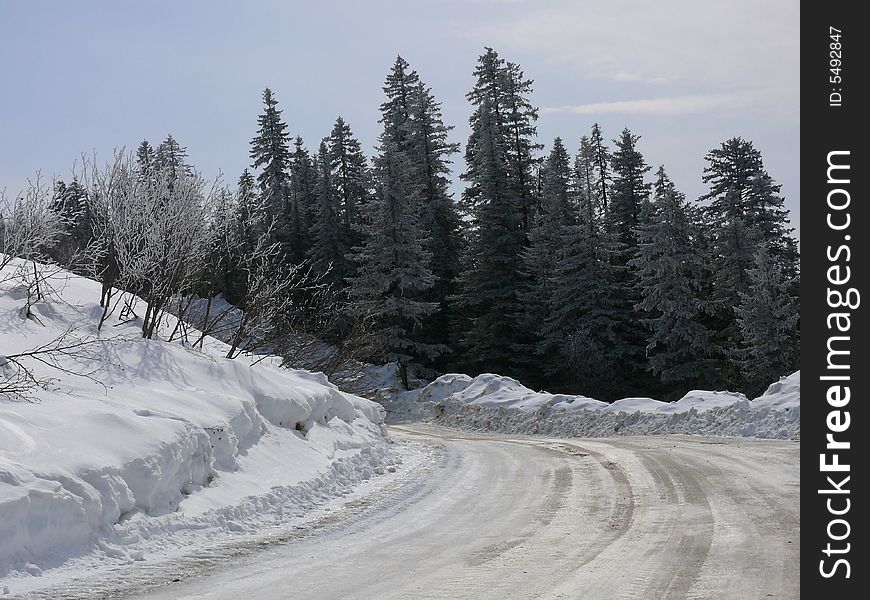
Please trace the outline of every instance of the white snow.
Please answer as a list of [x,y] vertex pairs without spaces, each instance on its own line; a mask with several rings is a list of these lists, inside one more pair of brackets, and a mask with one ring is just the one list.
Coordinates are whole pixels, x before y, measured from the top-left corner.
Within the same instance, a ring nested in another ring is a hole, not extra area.
[[800,373],[799,371],[770,385],[766,391],[760,396],[752,401],[752,406],[759,408],[771,408],[784,410],[790,409],[799,411],[800,405]]
[[[48,388],[35,388],[23,398],[0,395],[0,577],[34,575],[81,555],[135,561],[155,552],[278,524],[390,468],[398,460],[383,422],[383,408],[372,402],[340,391],[321,374],[279,368],[277,359],[266,359],[253,366],[250,358],[225,359],[226,345],[209,338],[201,350],[182,346],[178,341],[141,340],[138,320],[125,324],[112,317],[98,334],[100,284],[61,270],[49,282],[56,291],[31,307],[31,319],[21,314],[27,295],[19,280],[8,277],[20,263],[14,260],[0,275],[0,353],[8,357],[49,342],[70,329],[77,338],[102,341],[83,347],[79,356],[61,357],[57,365],[76,374],[94,371],[93,380],[21,359]],[[14,365],[2,360],[0,383],[13,374]],[[165,335],[175,323],[171,316],[164,322]]]
[[530,433],[574,437],[678,433],[792,439],[800,437],[800,371],[771,385],[763,396],[751,401],[739,392],[692,390],[676,402],[664,402],[650,398],[625,398],[609,403],[586,397],[532,391],[513,379],[493,374],[482,374],[474,378],[459,374],[445,374],[421,389],[402,393],[386,392],[383,400],[391,420],[433,420],[446,425],[508,433]]

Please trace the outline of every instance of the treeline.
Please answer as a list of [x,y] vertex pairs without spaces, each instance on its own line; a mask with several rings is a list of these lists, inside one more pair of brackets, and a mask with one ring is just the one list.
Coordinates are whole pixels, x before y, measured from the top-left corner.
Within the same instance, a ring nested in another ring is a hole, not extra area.
[[[250,151],[251,169],[243,171],[234,189],[208,189],[187,161],[185,149],[170,136],[155,148],[143,141],[130,163],[114,167],[136,187],[119,198],[110,166],[86,180],[57,184],[53,209],[63,216],[65,230],[50,254],[60,261],[102,236],[99,272],[107,294],[121,285],[143,296],[156,312],[144,315],[143,335],[174,296],[223,296],[258,318],[236,343],[243,348],[259,329],[268,331],[259,346],[275,345],[281,331],[305,332],[336,345],[354,344],[370,362],[397,361],[403,378],[442,371],[495,372],[516,377],[531,385],[607,398],[636,394],[674,397],[692,388],[735,389],[754,394],[799,365],[799,256],[779,186],[765,170],[760,152],[747,140],[732,137],[708,153],[703,178],[710,191],[689,203],[660,166],[653,172],[638,149],[639,136],[626,129],[610,142],[597,124],[577,141],[574,157],[557,137],[544,157],[536,132],[537,109],[531,101],[532,84],[520,67],[487,48],[475,67],[476,84],[467,96],[472,108],[471,132],[464,149],[464,190],[457,202],[450,192],[452,161],[460,151],[443,119],[438,99],[405,60],[397,58],[385,80],[376,157],[369,161],[349,125],[340,116],[313,152],[291,134],[274,94],[267,88]],[[125,202],[138,207],[141,215],[133,219]],[[329,318],[317,307],[329,304]]]

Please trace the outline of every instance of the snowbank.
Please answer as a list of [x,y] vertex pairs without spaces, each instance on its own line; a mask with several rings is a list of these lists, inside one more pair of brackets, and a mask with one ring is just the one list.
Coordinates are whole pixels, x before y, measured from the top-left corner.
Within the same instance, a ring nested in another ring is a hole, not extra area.
[[[197,351],[175,342],[141,340],[138,319],[125,324],[112,317],[97,333],[99,284],[63,271],[53,275],[48,283],[54,291],[31,306],[29,318],[22,311],[28,293],[19,280],[7,277],[18,264],[15,260],[0,275],[0,355],[11,356],[67,335],[67,340],[88,340],[71,355],[56,358],[58,369],[33,360],[20,359],[44,385],[15,397],[0,394],[0,575],[36,573],[88,552],[135,560],[158,548],[188,543],[180,531],[218,533],[250,531],[303,510],[389,468],[397,459],[390,447],[381,406],[338,390],[321,374],[280,369],[276,360],[267,359],[254,366],[248,358],[225,359],[226,346],[211,338]],[[0,384],[14,376],[15,366],[2,358]],[[175,321],[169,317],[163,325],[167,335]],[[92,373],[91,378],[73,374]]]
[[608,403],[585,397],[532,391],[511,378],[490,374],[483,374],[473,378],[466,375],[452,374],[443,375],[422,389],[393,395],[383,401],[391,420],[434,420],[446,425],[504,433],[543,434],[564,437],[601,437],[617,435],[641,435],[674,433],[790,439],[800,438],[800,372],[796,372],[769,387],[765,394],[750,402],[743,394],[724,391],[692,390],[678,401],[669,403],[649,398],[627,398]]

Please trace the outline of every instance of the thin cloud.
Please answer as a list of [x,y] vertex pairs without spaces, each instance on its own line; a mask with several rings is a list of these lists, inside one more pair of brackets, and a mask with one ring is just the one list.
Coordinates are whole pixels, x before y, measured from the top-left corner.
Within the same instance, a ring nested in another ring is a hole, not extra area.
[[[795,119],[799,86],[799,6],[792,0],[773,0],[764,3],[748,0],[709,3],[692,0],[641,3],[622,0],[598,3],[556,0],[552,3],[521,4],[512,10],[505,10],[483,23],[468,23],[461,32],[469,39],[484,39],[509,57],[538,56],[566,78],[659,88],[671,84],[682,94],[718,92],[724,89],[757,89],[772,87],[784,90],[780,96],[758,96],[767,116],[781,118],[784,112]],[[707,105],[714,100],[682,100],[688,106]],[[645,110],[668,111],[660,102]],[[653,96],[660,94],[651,88],[646,94]]]
[[546,107],[542,109],[542,113],[567,113],[591,115],[602,114],[635,114],[658,115],[678,115],[702,113],[743,108],[751,105],[757,98],[757,94],[745,92],[736,93],[697,95],[688,95],[647,99],[624,100],[555,107]]

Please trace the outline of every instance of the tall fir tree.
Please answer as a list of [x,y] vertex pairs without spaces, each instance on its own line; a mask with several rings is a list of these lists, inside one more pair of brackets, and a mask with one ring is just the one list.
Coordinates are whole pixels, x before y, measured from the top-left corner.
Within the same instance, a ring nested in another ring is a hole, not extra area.
[[[510,153],[517,145],[512,136],[526,134],[518,127],[510,127],[505,116],[512,102],[505,87],[507,66],[494,50],[488,48],[481,57],[474,72],[476,83],[468,97],[475,108],[470,120],[471,130],[465,154],[467,169],[462,177],[468,183],[462,198],[472,217],[471,256],[466,269],[461,275],[458,302],[464,314],[462,343],[467,368],[478,371],[487,370],[518,376],[522,376],[523,362],[517,354],[528,345],[522,326],[522,306],[519,295],[525,284],[522,259],[526,238],[524,227],[524,200],[519,192],[515,169],[519,163],[518,155]],[[523,181],[530,182],[532,177],[529,171]],[[511,78],[516,75],[516,69],[512,69]],[[521,86],[513,85],[514,92]]]
[[337,292],[347,286],[346,278],[352,274],[347,254],[350,249],[345,246],[343,226],[341,220],[340,201],[336,192],[332,177],[332,160],[328,146],[328,141],[325,137],[321,142],[315,161],[317,170],[316,195],[316,207],[311,231],[313,240],[309,252],[309,256],[316,271],[334,286]]
[[143,140],[137,148],[136,155],[136,170],[141,177],[150,177],[156,165],[155,150],[147,140]]
[[599,198],[599,189],[596,183],[595,172],[595,160],[594,147],[589,137],[583,136],[580,141],[579,149],[574,162],[574,185],[579,209],[584,213],[584,219],[593,228],[598,214],[598,209],[601,205]]
[[54,193],[49,208],[58,216],[62,226],[62,235],[55,245],[48,250],[48,255],[54,260],[65,266],[75,269],[78,265],[74,264],[82,251],[86,249],[93,239],[93,219],[91,204],[88,200],[87,190],[76,178],[68,184],[59,179],[55,184]]
[[756,231],[757,240],[767,246],[773,260],[777,262],[786,277],[791,280],[799,275],[799,254],[796,241],[792,236],[793,228],[789,227],[788,212],[784,205],[784,199],[781,194],[781,186],[762,168],[751,180],[747,195],[745,218],[749,226]]
[[710,191],[699,199],[704,204],[703,211],[711,232],[709,247],[712,282],[711,296],[716,312],[715,326],[718,344],[728,350],[731,359],[725,369],[728,385],[739,388],[742,384],[743,331],[739,325],[737,309],[749,291],[750,281],[749,271],[754,268],[756,253],[761,245],[789,281],[789,297],[791,302],[797,302],[799,271],[796,243],[791,237],[779,187],[765,171],[761,152],[749,141],[735,136],[707,153],[703,179],[710,187]]
[[261,170],[256,177],[260,190],[260,197],[268,220],[274,223],[272,231],[274,241],[279,242],[286,255],[291,255],[294,242],[292,238],[293,224],[289,222],[288,210],[290,193],[289,169],[290,159],[288,126],[282,119],[282,111],[278,109],[278,102],[270,89],[266,87],[262,96],[265,111],[258,117],[258,130],[251,142],[250,156],[253,168]]
[[[454,310],[450,299],[455,292],[455,281],[459,273],[460,255],[462,251],[461,219],[449,189],[450,157],[459,150],[459,145],[449,141],[448,136],[453,127],[444,124],[440,104],[426,85],[419,80],[410,88],[407,127],[409,135],[409,155],[414,173],[413,182],[422,206],[422,229],[428,234],[431,257],[430,268],[435,279],[432,288],[426,293],[426,299],[437,304],[439,309],[424,322],[424,339],[430,343],[441,346],[453,345],[450,324],[454,316]],[[444,359],[433,364],[444,367],[449,356],[443,355]]]
[[395,145],[395,150],[401,152],[410,151],[412,144],[411,111],[420,87],[420,80],[416,71],[410,69],[410,64],[398,55],[385,80],[383,88],[386,99],[380,106],[381,116],[380,121]]
[[748,270],[749,284],[746,291],[741,293],[741,301],[737,308],[737,321],[743,337],[743,350],[740,362],[746,392],[751,397],[757,396],[771,383],[799,368],[799,358],[796,354],[795,338],[799,319],[799,309],[789,294],[787,277],[769,248],[761,242],[756,250],[753,266]]
[[[703,182],[710,184],[710,191],[699,199],[710,202],[705,211],[712,230],[719,232],[714,236],[713,251],[716,255],[717,283],[714,292],[723,309],[730,313],[739,302],[740,293],[746,291],[748,284],[748,270],[753,262],[755,240],[750,240],[751,225],[748,220],[748,199],[753,180],[757,177],[763,168],[761,154],[751,143],[741,138],[732,138],[723,142],[721,146],[708,152],[705,158],[708,163],[704,170]],[[726,319],[732,322],[730,340],[732,344],[737,341],[732,315]]]
[[562,255],[566,231],[576,224],[577,218],[573,192],[570,159],[561,139],[556,137],[542,173],[541,206],[534,218],[529,237],[529,244],[524,253],[524,263],[528,284],[520,296],[523,306],[523,316],[524,326],[532,343],[526,355],[530,363],[530,372],[542,372],[541,366],[548,364],[557,357],[549,344],[540,344],[541,325],[546,319],[554,286],[559,285],[557,270],[559,260]]
[[523,230],[529,232],[537,202],[535,171],[540,162],[535,154],[544,146],[534,141],[537,133],[535,124],[538,117],[538,110],[528,98],[532,91],[533,80],[525,78],[523,71],[517,63],[506,62],[501,72],[502,79],[504,107],[500,111],[504,118],[504,126],[507,139],[505,155],[510,177],[510,184],[519,206]]
[[554,360],[546,361],[543,366],[552,387],[558,390],[570,391],[603,398],[616,398],[621,390],[620,378],[614,376],[622,370],[619,334],[624,313],[614,301],[616,285],[613,266],[608,260],[601,229],[593,220],[591,210],[578,210],[575,223],[562,228],[561,248],[550,286],[547,311],[540,328],[539,354],[546,357],[555,356]]
[[609,192],[609,183],[611,179],[609,168],[611,157],[610,152],[605,142],[601,128],[599,124],[595,123],[592,128],[589,143],[591,147],[591,161],[595,174],[598,203],[598,210],[602,213],[606,212],[608,208]]
[[650,168],[637,148],[639,136],[632,134],[627,128],[622,131],[620,138],[615,141],[616,148],[611,157],[611,163],[613,178],[610,200],[606,213],[607,224],[618,247],[614,258],[621,265],[627,264],[635,256],[637,245],[636,229],[640,223],[641,208],[648,201],[651,187],[644,179]]
[[307,258],[307,253],[311,243],[311,230],[317,198],[316,189],[317,174],[314,161],[305,147],[302,138],[297,136],[294,141],[294,149],[290,159],[290,217],[292,241],[291,245],[292,259],[298,263]]
[[438,308],[436,303],[425,301],[425,294],[435,283],[430,267],[431,256],[427,250],[428,238],[422,227],[421,205],[416,197],[413,184],[414,170],[407,153],[396,144],[387,124],[381,139],[381,154],[376,162],[376,191],[374,199],[368,205],[363,227],[365,242],[356,250],[355,259],[358,264],[358,275],[351,279],[349,291],[352,312],[360,318],[373,320],[377,330],[379,359],[397,363],[404,388],[409,389],[409,370],[423,359],[431,359],[446,349],[422,341],[421,333],[424,321]]
[[649,203],[650,185],[643,178],[650,169],[637,147],[638,137],[625,128],[616,142],[611,158],[612,182],[609,201],[604,219],[606,243],[613,281],[611,301],[616,312],[618,324],[616,329],[618,345],[615,349],[620,355],[621,372],[626,392],[640,392],[651,383],[645,357],[645,349],[648,332],[643,322],[637,319],[634,307],[640,300],[636,269],[631,263],[638,253],[637,229],[641,224],[641,217],[650,213],[643,208]]
[[[428,250],[431,255],[430,268],[436,281],[425,295],[426,300],[437,304],[439,310],[424,321],[422,338],[429,344],[443,347],[452,342],[450,334],[453,308],[449,300],[455,291],[455,280],[459,270],[460,241],[459,231],[461,220],[449,191],[450,155],[458,151],[458,145],[447,140],[450,128],[444,124],[439,103],[418,75],[402,57],[398,55],[387,76],[383,88],[386,98],[381,107],[381,122],[398,152],[406,157],[412,168],[409,184],[416,200],[420,204],[422,227],[429,239]],[[448,356],[443,355],[432,365],[445,367]]]
[[[192,175],[193,171],[192,166],[187,163],[187,149],[179,144],[180,143],[170,134],[161,142],[153,153],[153,167],[167,172],[172,182],[182,176]],[[146,165],[145,158],[145,150],[140,143],[139,151],[140,149],[142,156],[141,168]]]
[[681,394],[689,389],[722,384],[717,379],[720,367],[720,351],[713,342],[713,335],[705,321],[705,302],[702,298],[704,269],[703,259],[695,246],[694,233],[684,195],[678,191],[661,166],[656,175],[653,203],[645,204],[647,212],[637,230],[638,252],[631,264],[636,270],[641,299],[636,306],[651,332],[646,346],[650,368],[673,393]]
[[342,236],[345,247],[350,248],[359,244],[360,240],[355,227],[360,209],[367,202],[369,182],[367,159],[362,151],[360,142],[354,137],[351,128],[342,118],[338,117],[329,136],[329,154],[331,162],[331,180],[338,199],[343,232]]

